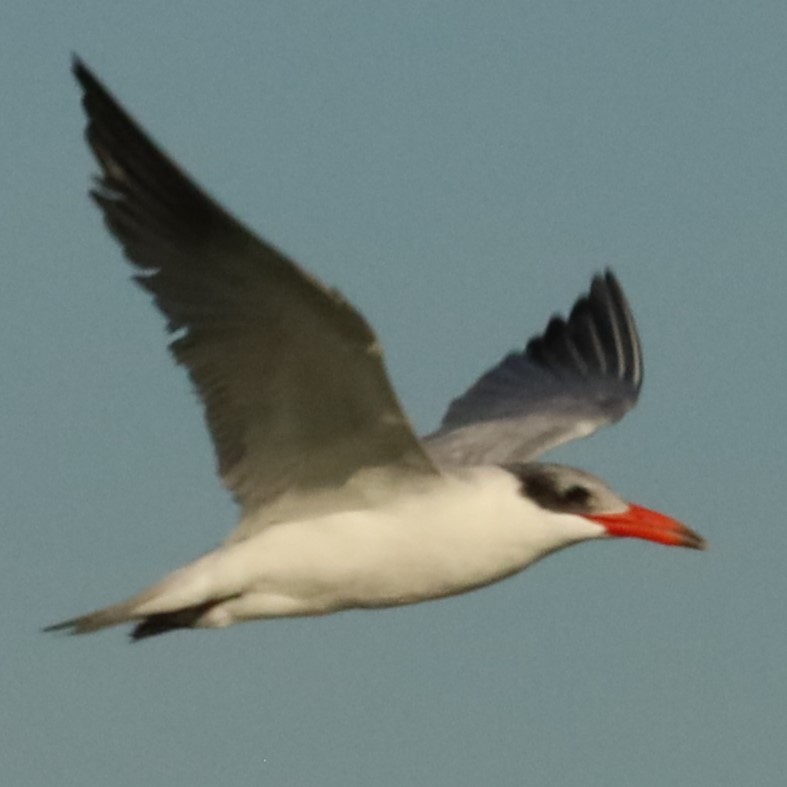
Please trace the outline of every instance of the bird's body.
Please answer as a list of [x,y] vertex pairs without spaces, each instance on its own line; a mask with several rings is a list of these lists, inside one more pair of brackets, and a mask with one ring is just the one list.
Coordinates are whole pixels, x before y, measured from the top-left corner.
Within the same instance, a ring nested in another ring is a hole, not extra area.
[[242,508],[241,522],[224,544],[126,601],[51,627],[82,634],[125,622],[135,622],[134,639],[182,628],[218,628],[249,619],[326,614],[344,609],[395,606],[461,593],[507,577],[550,553],[583,540],[629,535],[666,544],[702,548],[702,539],[675,520],[624,501],[598,479],[577,469],[531,462],[544,451],[619,419],[636,402],[643,375],[639,339],[628,304],[613,274],[595,277],[589,294],[578,300],[568,319],[554,317],[544,334],[507,356],[450,405],[439,430],[421,440],[413,433],[387,377],[377,341],[365,320],[335,291],[330,291],[228,215],[157,148],[82,63],[74,65],[89,119],[87,138],[104,172],[93,194],[109,225],[176,335],[170,347],[177,361],[186,366],[205,406],[223,480]]
[[570,513],[544,523],[537,505],[523,502],[517,493],[520,481],[514,474],[501,468],[483,467],[440,478],[412,494],[397,496],[378,508],[343,511],[268,526],[245,541],[227,543],[170,575],[130,604],[124,613],[139,618],[212,603],[192,624],[201,627],[221,627],[247,619],[325,614],[345,609],[395,606],[452,595],[486,585],[515,573],[549,552],[580,540],[607,535],[603,527]]

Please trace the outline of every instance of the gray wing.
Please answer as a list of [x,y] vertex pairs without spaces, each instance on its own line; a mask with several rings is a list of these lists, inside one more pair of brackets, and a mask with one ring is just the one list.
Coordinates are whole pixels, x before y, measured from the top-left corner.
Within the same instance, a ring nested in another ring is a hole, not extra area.
[[620,419],[637,401],[643,377],[641,349],[635,322],[626,298],[615,276],[609,271],[593,278],[589,293],[576,302],[568,319],[553,317],[544,333],[530,340],[524,351],[511,353],[485,374],[464,394],[451,403],[438,431],[425,438],[426,447],[439,465],[502,464],[513,461],[527,461],[563,443],[591,434],[599,428]]
[[363,467],[392,467],[429,475],[436,471],[406,419],[389,381],[375,336],[363,317],[335,291],[327,289],[268,244],[257,238],[193,183],[148,137],[82,63],[75,59],[72,69],[83,90],[83,104],[89,120],[85,136],[103,170],[91,194],[102,210],[107,226],[123,247],[130,262],[141,271],[135,279],[150,292],[175,336],[169,347],[177,361],[186,367],[202,400],[222,479],[248,513],[285,494],[338,488]]

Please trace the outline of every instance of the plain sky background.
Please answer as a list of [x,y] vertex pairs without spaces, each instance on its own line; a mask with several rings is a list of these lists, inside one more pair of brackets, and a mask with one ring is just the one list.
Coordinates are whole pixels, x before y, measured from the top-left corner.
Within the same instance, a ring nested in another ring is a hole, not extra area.
[[[787,6],[782,2],[586,2],[39,2],[4,0],[0,16],[0,356],[2,363],[0,426],[2,661],[0,668],[0,781],[4,785],[105,787],[260,784],[293,787],[531,785],[616,787],[782,785],[787,771],[787,524],[785,520],[787,217]],[[640,406],[618,426],[554,455],[603,476],[623,495],[681,518],[710,540],[706,554],[638,542],[596,543],[569,550],[502,584],[466,596],[397,610],[253,624],[218,632],[184,632],[130,647],[122,630],[76,639],[40,634],[39,627],[124,597],[218,543],[234,524],[236,512],[213,474],[212,450],[188,382],[167,356],[162,318],[128,279],[129,270],[85,194],[94,166],[82,139],[83,117],[69,65],[71,51],[79,53],[162,145],[231,210],[363,309],[380,335],[396,387],[419,429],[432,429],[449,399],[583,293],[593,273],[609,265],[618,273],[634,308],[644,343],[647,376]]]

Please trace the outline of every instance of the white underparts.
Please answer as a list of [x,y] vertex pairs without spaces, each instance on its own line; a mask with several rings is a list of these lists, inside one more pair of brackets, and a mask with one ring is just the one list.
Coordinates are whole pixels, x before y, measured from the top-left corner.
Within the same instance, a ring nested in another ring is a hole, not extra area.
[[495,581],[522,569],[544,555],[569,544],[605,534],[602,527],[578,516],[545,511],[520,494],[516,478],[500,468],[475,468],[454,477],[439,479],[432,488],[399,497],[383,507],[358,511],[347,511],[269,526],[247,540],[227,544],[179,570],[139,596],[133,612],[137,617],[172,611],[217,600],[194,624],[201,627],[222,627],[241,620],[287,616],[318,615],[349,608],[393,606],[454,594]]

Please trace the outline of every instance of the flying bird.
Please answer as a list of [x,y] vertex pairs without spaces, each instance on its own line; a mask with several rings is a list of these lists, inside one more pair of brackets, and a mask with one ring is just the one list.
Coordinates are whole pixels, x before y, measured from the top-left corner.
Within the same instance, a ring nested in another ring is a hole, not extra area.
[[366,320],[335,290],[326,287],[230,215],[165,155],[79,58],[72,63],[87,116],[86,139],[101,168],[91,195],[136,272],[135,278],[167,319],[173,357],[187,370],[203,404],[221,479],[241,508],[240,523],[219,547],[127,600],[47,628],[81,634],[129,622],[135,640],[183,628],[218,628],[253,619],[326,614],[353,608],[383,608],[454,595],[502,580],[561,548],[594,538],[633,537],[673,546],[703,549],[704,539],[678,521],[623,499],[595,476],[567,466],[533,461],[546,451],[620,419],[638,400],[644,370],[635,320],[617,278],[610,272],[593,277],[589,292],[577,300],[567,318],[557,316],[521,350],[507,355],[450,404],[438,430],[420,439],[408,421],[388,377],[378,341]]

